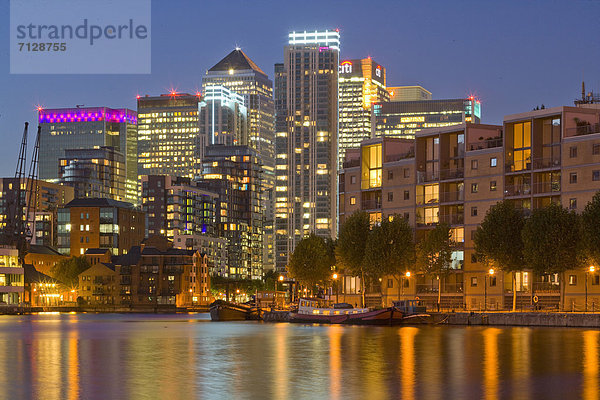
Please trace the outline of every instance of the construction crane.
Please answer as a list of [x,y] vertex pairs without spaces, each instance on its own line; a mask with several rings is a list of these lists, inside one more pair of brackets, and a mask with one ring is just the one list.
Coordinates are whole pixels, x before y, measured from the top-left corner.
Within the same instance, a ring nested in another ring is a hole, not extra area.
[[7,199],[5,219],[5,223],[1,238],[2,244],[16,247],[18,251],[20,264],[23,264],[32,238],[32,226],[35,222],[35,213],[38,201],[37,198],[39,194],[37,188],[38,166],[41,126],[38,126],[37,134],[31,162],[29,168],[29,172],[27,176],[25,174],[27,151],[28,127],[29,123],[25,122],[25,126],[23,134],[13,182],[12,196]]

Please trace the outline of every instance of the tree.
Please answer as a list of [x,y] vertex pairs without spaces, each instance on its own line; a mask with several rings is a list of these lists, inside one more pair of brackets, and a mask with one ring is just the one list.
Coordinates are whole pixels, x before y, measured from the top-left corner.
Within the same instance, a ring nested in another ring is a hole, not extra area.
[[364,259],[367,240],[371,232],[369,215],[363,211],[356,211],[346,219],[346,221],[341,225],[337,244],[335,251],[337,266],[343,268],[345,272],[361,277],[362,290],[361,291],[363,306],[365,303],[365,282]]
[[586,206],[581,216],[582,232],[582,243],[584,247],[585,254],[596,266],[600,265],[600,193],[599,191]]
[[365,266],[367,276],[373,279],[378,279],[388,275],[393,275],[398,282],[398,293],[399,297],[402,277],[414,262],[415,254],[415,250],[413,238],[413,232],[406,219],[394,214],[390,219],[384,219],[379,226],[374,227],[366,242],[365,257]]
[[334,259],[332,252],[332,246],[326,240],[321,237],[317,236],[313,233],[301,240],[297,245],[292,254],[287,268],[290,275],[301,283],[311,288],[318,284],[329,280]]
[[78,275],[92,266],[84,256],[80,256],[78,257],[72,257],[68,259],[64,259],[60,261],[51,268],[50,273],[53,277],[67,286],[67,287],[72,288],[78,286]]
[[535,210],[525,223],[522,231],[523,249],[523,256],[526,265],[538,274],[560,274],[560,307],[564,310],[564,290],[565,282],[564,275],[565,271],[580,268],[583,264],[581,242],[581,233],[579,217],[575,212],[569,211],[557,204],[552,204],[547,207]]
[[497,267],[503,271],[512,273],[513,306],[511,310],[516,311],[516,277],[515,273],[523,269],[523,248],[522,231],[525,224],[525,219],[522,212],[514,207],[512,202],[504,200],[491,207],[480,225],[475,232],[474,243],[476,253],[479,260],[486,263],[494,263]]
[[442,223],[437,225],[434,229],[429,231],[426,235],[416,246],[417,265],[421,271],[431,275],[435,275],[438,280],[438,294],[437,305],[439,310],[441,302],[441,283],[443,276],[447,275],[451,268],[451,257],[454,244],[451,238],[451,230],[448,224]]

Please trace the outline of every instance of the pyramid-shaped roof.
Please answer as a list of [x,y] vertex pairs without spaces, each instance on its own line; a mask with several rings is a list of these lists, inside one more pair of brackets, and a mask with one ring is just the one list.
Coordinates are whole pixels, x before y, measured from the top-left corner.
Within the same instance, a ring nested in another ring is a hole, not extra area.
[[230,69],[239,70],[253,70],[267,76],[241,49],[234,49],[233,51],[211,68],[210,67],[209,72],[214,71],[214,72],[221,71],[229,71]]

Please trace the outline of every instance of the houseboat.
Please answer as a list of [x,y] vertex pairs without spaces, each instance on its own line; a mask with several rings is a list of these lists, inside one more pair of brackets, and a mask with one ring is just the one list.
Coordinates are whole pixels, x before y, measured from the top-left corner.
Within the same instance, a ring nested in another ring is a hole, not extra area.
[[373,310],[366,308],[354,308],[350,305],[345,303],[335,304],[331,307],[325,307],[320,299],[300,298],[298,305],[298,311],[290,313],[289,322],[302,323],[346,324],[365,325],[396,325],[401,323],[403,318],[403,313],[393,307]]

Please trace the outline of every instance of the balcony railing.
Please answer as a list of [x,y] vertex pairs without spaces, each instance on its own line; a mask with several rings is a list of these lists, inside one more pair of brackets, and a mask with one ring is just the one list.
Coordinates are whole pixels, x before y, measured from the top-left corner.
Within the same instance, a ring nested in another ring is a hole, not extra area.
[[505,196],[519,196],[530,195],[531,193],[531,185],[527,184],[523,185],[505,185],[504,190],[504,192]]
[[464,191],[451,191],[449,192],[441,192],[436,196],[432,195],[428,195],[418,194],[416,197],[416,205],[428,205],[435,204],[439,203],[456,202],[464,201]]
[[566,129],[566,137],[585,135],[589,134],[600,133],[600,123],[593,123],[595,124],[584,125]]
[[347,168],[356,167],[360,166],[360,159],[352,159],[343,162],[343,168]]
[[[438,286],[429,284],[417,284],[416,289],[417,293],[422,294],[438,294]],[[442,284],[442,293],[463,293],[463,283],[458,283],[454,284]]]
[[410,151],[405,153],[400,154],[396,154],[386,155],[385,158],[385,162],[390,162],[399,161],[404,159],[413,158],[415,155],[413,150]]
[[173,266],[167,266],[163,267],[163,273],[168,274],[179,274],[183,273],[183,267]]
[[471,143],[469,146],[469,151],[477,150],[493,148],[501,147],[503,142],[503,138],[495,138],[493,139],[488,139],[483,141]]
[[436,218],[425,218],[424,216],[417,214],[416,218],[416,222],[418,226],[430,226],[435,225],[441,223],[445,223],[451,225],[457,225],[464,224],[464,214],[444,214],[440,215]]
[[381,209],[382,205],[382,203],[381,199],[371,199],[367,200],[362,200],[361,205],[361,206],[363,210],[374,209]]
[[541,158],[533,159],[533,169],[559,168],[560,168],[561,163],[559,158],[553,158],[549,157],[551,158]]

